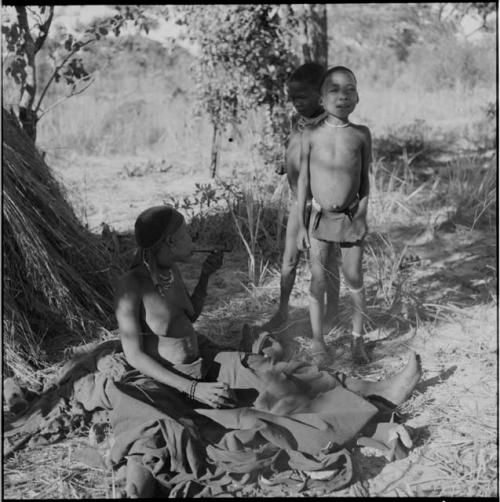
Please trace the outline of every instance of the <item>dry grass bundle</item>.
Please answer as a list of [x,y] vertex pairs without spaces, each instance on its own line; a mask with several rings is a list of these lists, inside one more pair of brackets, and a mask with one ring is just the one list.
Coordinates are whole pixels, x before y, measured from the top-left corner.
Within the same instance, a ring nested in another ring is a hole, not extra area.
[[3,220],[4,242],[3,253],[4,307],[3,327],[5,336],[5,372],[27,379],[32,378],[35,371],[44,367],[69,341],[86,341],[91,338],[93,329],[109,322],[111,309],[111,288],[109,279],[110,255],[102,241],[82,226],[65,197],[64,191],[34,146],[18,126],[13,116],[3,109],[3,197],[4,203]]

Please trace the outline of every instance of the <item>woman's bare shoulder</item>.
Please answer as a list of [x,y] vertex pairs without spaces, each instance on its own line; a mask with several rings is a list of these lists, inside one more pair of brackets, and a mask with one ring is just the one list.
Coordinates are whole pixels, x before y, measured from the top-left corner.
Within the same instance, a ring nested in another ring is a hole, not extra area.
[[135,297],[140,296],[144,290],[146,279],[144,275],[138,267],[129,270],[124,273],[116,280],[115,287],[115,296],[117,300],[125,296],[130,297]]

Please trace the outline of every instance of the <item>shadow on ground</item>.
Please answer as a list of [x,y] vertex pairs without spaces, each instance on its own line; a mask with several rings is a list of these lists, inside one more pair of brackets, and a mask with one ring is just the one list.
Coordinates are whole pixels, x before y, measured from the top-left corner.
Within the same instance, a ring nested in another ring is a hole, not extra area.
[[415,388],[416,391],[423,393],[430,387],[441,384],[452,376],[456,371],[458,367],[455,365],[447,369],[440,372],[440,374],[433,377],[424,381],[419,382]]

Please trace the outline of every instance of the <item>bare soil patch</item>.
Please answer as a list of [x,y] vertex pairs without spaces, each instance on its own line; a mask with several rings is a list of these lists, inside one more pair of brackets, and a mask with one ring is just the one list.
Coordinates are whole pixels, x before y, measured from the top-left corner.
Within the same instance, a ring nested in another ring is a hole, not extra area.
[[[372,320],[372,330],[367,334],[372,362],[365,366],[353,366],[350,360],[347,335],[350,323],[350,305],[346,289],[341,287],[340,324],[325,337],[333,358],[330,368],[366,378],[379,379],[398,371],[405,363],[408,350],[415,350],[422,357],[423,377],[412,396],[399,410],[413,431],[414,448],[407,458],[389,463],[368,448],[354,448],[355,482],[344,490],[334,493],[339,496],[497,496],[498,449],[497,422],[498,374],[496,236],[484,229],[472,229],[458,222],[453,229],[437,230],[419,245],[406,246],[428,230],[424,222],[416,220],[411,223],[373,232],[368,239],[365,263],[365,280],[369,313]],[[130,176],[120,162],[104,168],[97,159],[90,159],[84,167],[75,165],[65,171],[57,169],[70,191],[70,197],[77,208],[86,208],[89,227],[98,230],[102,220],[122,232],[131,231],[136,215],[148,205],[160,203],[166,195],[189,196],[195,182],[207,180],[203,176],[186,178],[185,173],[171,168],[167,186],[160,162],[147,176]],[[89,441],[85,434],[55,444],[24,448],[4,463],[4,497],[9,498],[110,498],[116,495],[119,488],[110,467],[90,467],[82,462],[77,452]],[[246,274],[247,257],[243,249],[225,255],[224,267],[213,276],[205,310],[197,323],[197,329],[222,345],[236,345],[244,323],[259,327],[275,312],[279,295],[279,263],[272,263],[260,287],[249,287]],[[291,301],[291,314],[288,324],[278,333],[285,346],[287,356],[310,360],[310,334],[307,298],[309,275],[306,263],[302,260]],[[389,291],[382,291],[376,272],[385,263],[391,266],[391,253],[406,256]],[[203,256],[199,255],[182,270],[189,288],[195,285]],[[264,490],[250,494],[244,487],[235,487],[232,496],[274,496]],[[318,491],[289,495],[325,496],[329,494]],[[81,189],[83,172],[90,183],[87,191]]]

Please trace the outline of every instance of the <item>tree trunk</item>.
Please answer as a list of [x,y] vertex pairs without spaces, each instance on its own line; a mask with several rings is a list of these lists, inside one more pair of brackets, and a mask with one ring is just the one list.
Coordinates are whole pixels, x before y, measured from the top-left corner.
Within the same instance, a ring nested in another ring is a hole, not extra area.
[[36,50],[35,43],[30,33],[27,17],[26,7],[16,7],[19,25],[25,41],[26,70],[26,76],[21,88],[21,95],[19,103],[19,119],[23,129],[34,143],[36,139],[36,129],[38,118],[36,113],[33,109],[36,91],[36,69],[35,58]]
[[213,129],[212,144],[211,153],[210,174],[211,178],[215,178],[217,172],[218,162],[218,156],[220,144],[220,131],[217,122],[213,122]]
[[326,4],[304,4],[303,23],[303,37],[302,50],[304,63],[309,62],[315,62],[321,64],[326,67],[328,66],[328,33]]

